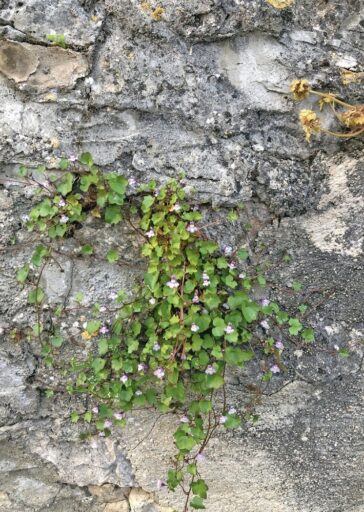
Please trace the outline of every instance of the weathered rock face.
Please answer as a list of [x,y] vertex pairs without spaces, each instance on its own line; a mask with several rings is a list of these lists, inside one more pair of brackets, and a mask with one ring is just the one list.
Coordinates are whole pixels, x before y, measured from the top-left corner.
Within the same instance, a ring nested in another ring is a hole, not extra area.
[[[217,436],[211,443],[203,469],[210,486],[207,509],[212,512],[363,512],[363,386],[362,365],[364,332],[363,205],[363,139],[340,142],[322,136],[307,144],[297,123],[297,107],[288,96],[291,79],[305,77],[318,89],[336,91],[353,102],[363,102],[362,84],[340,85],[341,70],[362,71],[363,4],[358,0],[296,0],[292,8],[279,12],[261,0],[162,0],[160,4],[131,0],[0,0],[0,187],[0,282],[0,512],[29,512],[167,512],[181,509],[181,496],[155,492],[157,479],[164,477],[173,448],[170,435],[175,420],[144,413],[133,414],[126,429],[107,442],[101,438],[82,445],[76,428],[68,419],[70,409],[86,410],[86,401],[61,395],[49,401],[41,391],[59,378],[41,368],[37,343],[18,342],[8,334],[12,328],[23,329],[32,322],[32,312],[26,305],[27,292],[14,282],[14,272],[30,255],[29,239],[21,227],[21,218],[35,201],[34,188],[13,183],[19,163],[34,168],[44,162],[52,169],[60,157],[90,150],[98,164],[144,181],[154,178],[162,182],[184,170],[187,184],[197,189],[199,200],[223,207],[245,202],[247,207],[235,227],[224,223],[211,230],[214,238],[237,246],[243,238],[241,226],[252,223],[251,251],[273,261],[270,283],[271,294],[287,305],[308,304],[307,322],[315,326],[318,340],[310,352],[298,350],[287,353],[287,372],[259,407],[260,421],[256,426]],[[87,302],[106,302],[113,288],[128,288],[142,265],[134,238],[126,229],[106,230],[95,222],[76,232],[79,241],[93,239],[98,247],[108,250],[114,235],[124,249],[127,266],[122,269],[97,261],[62,261],[47,268],[43,284],[49,303],[68,303],[76,291],[83,291]],[[232,405],[243,404],[252,375],[233,374],[228,378]],[[66,49],[49,44],[48,34],[65,34]],[[66,348],[66,356],[85,354],[85,346],[79,343]],[[349,359],[337,359],[335,346],[349,346]],[[303,290],[293,298],[290,286],[294,279],[303,282]],[[165,10],[160,21],[154,20],[150,13],[159,5]],[[72,253],[74,241],[67,240],[64,247]],[[73,336],[79,338],[80,328],[74,323]],[[328,115],[323,121],[330,127],[335,121]]]

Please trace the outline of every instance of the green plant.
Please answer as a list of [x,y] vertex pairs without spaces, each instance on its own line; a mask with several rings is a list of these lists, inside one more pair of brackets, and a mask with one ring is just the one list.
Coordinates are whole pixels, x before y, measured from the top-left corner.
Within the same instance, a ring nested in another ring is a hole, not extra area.
[[55,46],[59,46],[64,49],[66,49],[66,45],[65,38],[64,34],[49,34],[46,36],[48,41],[52,42]]
[[[45,331],[42,315],[45,292],[40,286],[42,272],[50,260],[57,261],[57,241],[70,236],[90,216],[112,225],[125,221],[143,241],[141,252],[146,262],[146,271],[142,280],[136,287],[132,298],[122,291],[115,294],[110,312],[112,322],[105,322],[105,309],[96,304],[85,315],[85,328],[82,334],[83,340],[92,342],[87,360],[72,360],[68,370],[75,380],[66,387],[69,394],[80,393],[93,397],[94,405],[82,415],[75,411],[71,415],[71,422],[84,421],[89,427],[89,436],[96,431],[108,437],[114,428],[125,425],[127,412],[135,408],[154,408],[162,412],[180,414],[180,424],[173,435],[176,448],[174,466],[170,469],[165,483],[172,492],[179,486],[186,496],[184,508],[203,509],[208,487],[200,472],[199,465],[207,444],[218,428],[234,429],[252,417],[251,412],[239,410],[230,403],[225,384],[225,375],[229,366],[242,368],[258,356],[262,370],[261,381],[265,382],[286,369],[282,357],[284,346],[278,335],[283,331],[287,338],[299,336],[306,342],[314,341],[313,330],[302,325],[302,316],[292,317],[275,302],[266,299],[258,301],[254,297],[254,292],[267,286],[263,267],[250,264],[247,246],[234,250],[230,247],[221,248],[207,237],[202,213],[193,206],[179,182],[173,181],[158,189],[154,182],[141,186],[135,194],[127,196],[128,179],[114,173],[103,173],[94,163],[90,153],[84,153],[75,165],[64,159],[59,162],[60,175],[49,177],[48,187],[41,189],[44,196],[31,211],[26,224],[29,231],[38,232],[42,238],[34,250],[30,261],[17,271],[18,282],[32,284],[27,301],[35,307],[37,320],[30,333],[41,343],[45,363],[51,366],[65,341],[56,326],[51,333]],[[110,263],[118,264],[120,257],[117,248],[111,248],[104,257]],[[95,250],[90,243],[79,248],[79,254],[85,257],[95,257]],[[54,326],[67,313],[67,306],[60,306],[54,312]],[[80,292],[74,299],[81,305],[84,297]],[[299,291],[302,285],[296,280],[291,287]],[[229,213],[228,217],[232,223],[237,219],[236,213]],[[20,174],[27,180],[29,172],[23,167]],[[47,396],[52,396],[53,390],[47,390]]]

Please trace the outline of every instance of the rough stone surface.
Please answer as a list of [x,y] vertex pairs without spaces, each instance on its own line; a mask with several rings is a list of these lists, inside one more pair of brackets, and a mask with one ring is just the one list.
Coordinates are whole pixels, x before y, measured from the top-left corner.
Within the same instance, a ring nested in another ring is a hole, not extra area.
[[[156,490],[157,479],[164,478],[173,450],[170,434],[178,419],[149,413],[133,413],[126,428],[107,440],[98,437],[81,444],[78,426],[69,423],[70,410],[85,411],[89,406],[86,398],[59,394],[47,400],[44,389],[59,385],[61,377],[40,364],[40,345],[21,336],[36,320],[27,303],[27,290],[15,283],[14,273],[31,255],[31,234],[24,233],[22,217],[37,200],[34,185],[17,183],[16,170],[21,163],[33,169],[43,162],[52,170],[59,158],[90,150],[98,164],[141,181],[156,179],[160,184],[184,170],[187,187],[197,189],[196,201],[207,202],[206,211],[213,221],[225,219],[225,207],[245,202],[246,207],[235,224],[212,224],[211,235],[224,243],[238,246],[245,241],[243,226],[251,223],[250,242],[251,259],[268,258],[272,264],[268,292],[288,308],[307,303],[306,321],[316,327],[316,342],[312,348],[286,350],[287,373],[277,377],[258,407],[259,423],[212,439],[202,470],[210,486],[207,508],[208,512],[363,512],[364,463],[363,436],[364,247],[363,138],[344,142],[322,136],[307,144],[297,123],[298,108],[287,92],[293,78],[308,78],[315,88],[338,92],[342,98],[363,103],[362,83],[340,84],[341,70],[363,71],[363,6],[361,0],[295,0],[293,7],[279,12],[262,0],[163,0],[149,5],[165,9],[161,21],[156,22],[140,0],[0,0],[0,512],[166,512],[182,510],[182,496]],[[74,239],[64,240],[63,251],[72,256],[48,266],[42,280],[49,304],[75,305],[75,292],[83,291],[85,304],[108,302],[111,291],[122,288],[127,290],[144,265],[138,254],[138,242],[128,228],[106,229],[96,221],[77,231]],[[77,258],[75,247],[92,239],[97,252],[104,256],[117,239],[123,253],[121,266]],[[233,406],[243,407],[249,394],[247,387],[260,369],[229,374],[229,394]],[[89,347],[80,338],[83,318],[75,312],[70,328],[61,327],[70,340],[64,348],[64,357],[86,357]],[[51,34],[65,35],[66,49],[54,45],[46,37]],[[348,359],[337,358],[337,347],[349,347]],[[291,286],[295,279],[304,284],[299,294],[293,294]],[[324,115],[323,124],[334,128],[334,116]],[[221,207],[220,213],[212,211],[210,205]]]

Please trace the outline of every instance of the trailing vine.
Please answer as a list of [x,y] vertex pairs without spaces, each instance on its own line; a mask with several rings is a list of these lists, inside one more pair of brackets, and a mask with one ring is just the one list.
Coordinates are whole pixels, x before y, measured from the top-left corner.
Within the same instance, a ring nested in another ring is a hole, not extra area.
[[[200,472],[200,464],[209,441],[219,428],[234,429],[244,421],[254,419],[251,412],[238,410],[230,403],[224,377],[230,366],[242,368],[259,356],[262,384],[285,370],[282,354],[285,348],[281,338],[300,337],[305,343],[314,342],[313,329],[304,327],[300,319],[303,308],[293,318],[274,301],[256,299],[255,290],[266,286],[264,267],[252,265],[247,247],[221,247],[207,237],[204,216],[193,204],[178,181],[172,181],[158,189],[153,181],[128,194],[128,179],[115,173],[104,173],[95,165],[90,153],[83,153],[77,163],[61,159],[57,176],[49,175],[39,192],[41,196],[26,220],[28,230],[36,233],[40,243],[35,247],[30,261],[17,271],[17,282],[30,285],[28,301],[36,309],[36,321],[31,334],[41,343],[45,364],[52,365],[66,342],[57,326],[67,314],[67,304],[55,308],[52,330],[46,329],[42,318],[46,296],[41,286],[42,275],[48,262],[57,260],[59,240],[72,236],[88,218],[98,219],[112,226],[125,221],[142,241],[141,252],[146,262],[146,271],[141,281],[137,283],[132,297],[123,291],[115,292],[106,308],[97,304],[85,312],[84,330],[80,337],[90,344],[88,359],[69,361],[68,371],[73,380],[66,388],[69,394],[83,394],[93,398],[90,409],[81,415],[73,411],[70,418],[74,422],[82,421],[88,426],[84,438],[96,434],[109,436],[126,423],[128,410],[152,407],[162,413],[179,414],[179,425],[173,435],[176,452],[173,466],[159,486],[165,485],[172,491],[181,488],[185,496],[184,510],[205,508],[208,486]],[[110,263],[117,263],[121,257],[118,248],[111,248],[105,258]],[[94,249],[91,243],[79,248],[80,256],[93,257]],[[28,170],[24,166],[19,171],[25,180],[32,180]],[[228,216],[231,223],[237,219],[236,211],[231,211]],[[82,306],[83,294],[76,294],[75,300]],[[40,166],[37,173],[45,173],[45,168]]]

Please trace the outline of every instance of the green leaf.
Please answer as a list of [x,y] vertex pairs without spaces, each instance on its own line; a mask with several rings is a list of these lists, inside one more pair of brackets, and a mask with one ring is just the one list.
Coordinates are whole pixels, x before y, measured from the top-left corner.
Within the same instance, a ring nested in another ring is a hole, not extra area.
[[28,296],[28,300],[29,304],[37,304],[41,303],[45,295],[43,290],[39,287],[37,287],[37,288],[29,292]]
[[225,423],[224,424],[225,428],[231,429],[236,428],[239,426],[240,426],[241,422],[239,418],[234,415],[227,415],[227,419]]
[[219,318],[214,318],[213,323],[214,327],[212,330],[212,334],[217,337],[223,336],[224,334],[224,330],[226,326],[226,325],[223,319]]
[[227,219],[232,222],[237,220],[238,218],[238,216],[236,212],[234,211],[230,211],[227,216]]
[[71,411],[70,418],[72,423],[77,423],[79,419],[79,416],[77,412],[73,411],[72,413]]
[[294,291],[300,291],[302,288],[302,284],[298,281],[293,281],[291,286]]
[[94,358],[92,362],[92,368],[94,369],[95,373],[99,373],[105,366],[105,360],[101,358]]
[[206,381],[208,389],[217,389],[223,386],[224,385],[224,381],[223,377],[217,374],[213,375],[207,375]]
[[110,249],[107,254],[106,257],[109,263],[112,263],[116,262],[119,258],[119,254],[117,249],[115,248],[111,249]]
[[70,160],[65,159],[61,159],[58,164],[58,167],[62,170],[66,170],[68,167],[70,162],[68,161]]
[[143,213],[147,213],[150,209],[152,205],[153,205],[155,201],[155,197],[149,195],[144,197],[142,202],[141,209]]
[[239,259],[244,261],[249,257],[249,253],[248,252],[245,248],[241,248],[237,253]]
[[105,221],[110,224],[115,224],[119,223],[122,219],[121,211],[120,206],[115,205],[113,206],[108,206],[105,210]]
[[304,314],[306,311],[308,307],[306,304],[302,304],[298,306],[298,310],[302,313],[300,314]]
[[90,320],[92,321],[88,321],[86,326],[86,330],[89,334],[94,335],[97,333],[100,327],[101,323],[101,321],[97,320]]
[[345,348],[341,348],[338,353],[340,357],[345,358],[349,357],[349,351]]
[[55,45],[61,47],[61,48],[66,49],[66,45],[65,38],[64,34],[47,34],[46,36],[48,41],[52,42]]
[[108,340],[103,338],[98,341],[98,347],[99,355],[105,355],[108,351]]
[[315,338],[314,337],[314,330],[311,328],[307,328],[303,330],[302,335],[303,339],[307,342],[310,342],[308,343],[314,342]]
[[57,348],[61,347],[63,343],[64,339],[59,335],[54,335],[56,336],[52,336],[50,340],[52,345]]
[[253,357],[253,352],[250,350],[243,350],[239,348],[235,347],[227,347],[225,350],[224,354],[224,358],[226,362],[230,364],[234,364],[238,366],[241,366],[246,362],[252,359]]
[[84,415],[83,417],[85,422],[90,423],[92,418],[92,413],[89,411],[87,411]]
[[190,503],[190,506],[195,509],[205,509],[205,507],[203,503],[203,499],[202,498],[198,496],[194,496]]
[[23,165],[21,165],[18,170],[18,174],[22,177],[26,177],[28,174],[28,169]]
[[39,174],[44,174],[44,173],[46,169],[45,165],[38,165],[36,169],[36,172]]
[[290,326],[289,331],[290,334],[295,336],[296,335],[301,331],[303,327],[301,323],[298,319],[294,318],[290,318],[288,322]]
[[90,167],[93,165],[93,160],[92,156],[89,152],[86,152],[82,153],[79,159],[79,160],[81,163]]
[[81,254],[86,255],[92,255],[94,251],[92,246],[88,244],[85,244],[81,249]]
[[128,185],[128,180],[123,176],[114,175],[110,175],[108,176],[107,176],[110,188],[112,190],[118,194],[120,195],[124,195]]
[[194,438],[179,430],[178,429],[174,435],[176,445],[179,450],[190,451],[197,443],[195,439]]
[[199,496],[204,499],[207,498],[207,493],[208,487],[203,479],[200,479],[193,482],[191,487],[194,494],[198,495]]
[[[80,187],[81,191],[86,192],[87,192],[89,188],[92,184],[97,185],[99,179],[98,175],[91,174],[87,174],[87,175],[82,176],[80,182]],[[100,205],[99,199],[99,195],[103,192],[99,191],[98,194],[97,204],[100,206],[104,206],[104,203]],[[105,202],[106,200],[106,195],[107,193],[105,191]]]
[[64,196],[65,196],[71,192],[72,190],[73,183],[74,179],[73,175],[71,173],[67,172],[60,183],[57,187],[57,191]]
[[48,255],[48,248],[42,245],[38,245],[35,250],[32,256],[31,261],[32,264],[38,267],[41,266],[43,258]]
[[256,320],[258,315],[258,310],[260,309],[256,306],[258,305],[251,304],[251,305],[243,307],[242,308],[242,312],[245,319],[248,323],[250,323]]
[[20,283],[24,283],[26,280],[28,276],[30,268],[29,265],[26,264],[17,271],[16,276],[18,282]]

